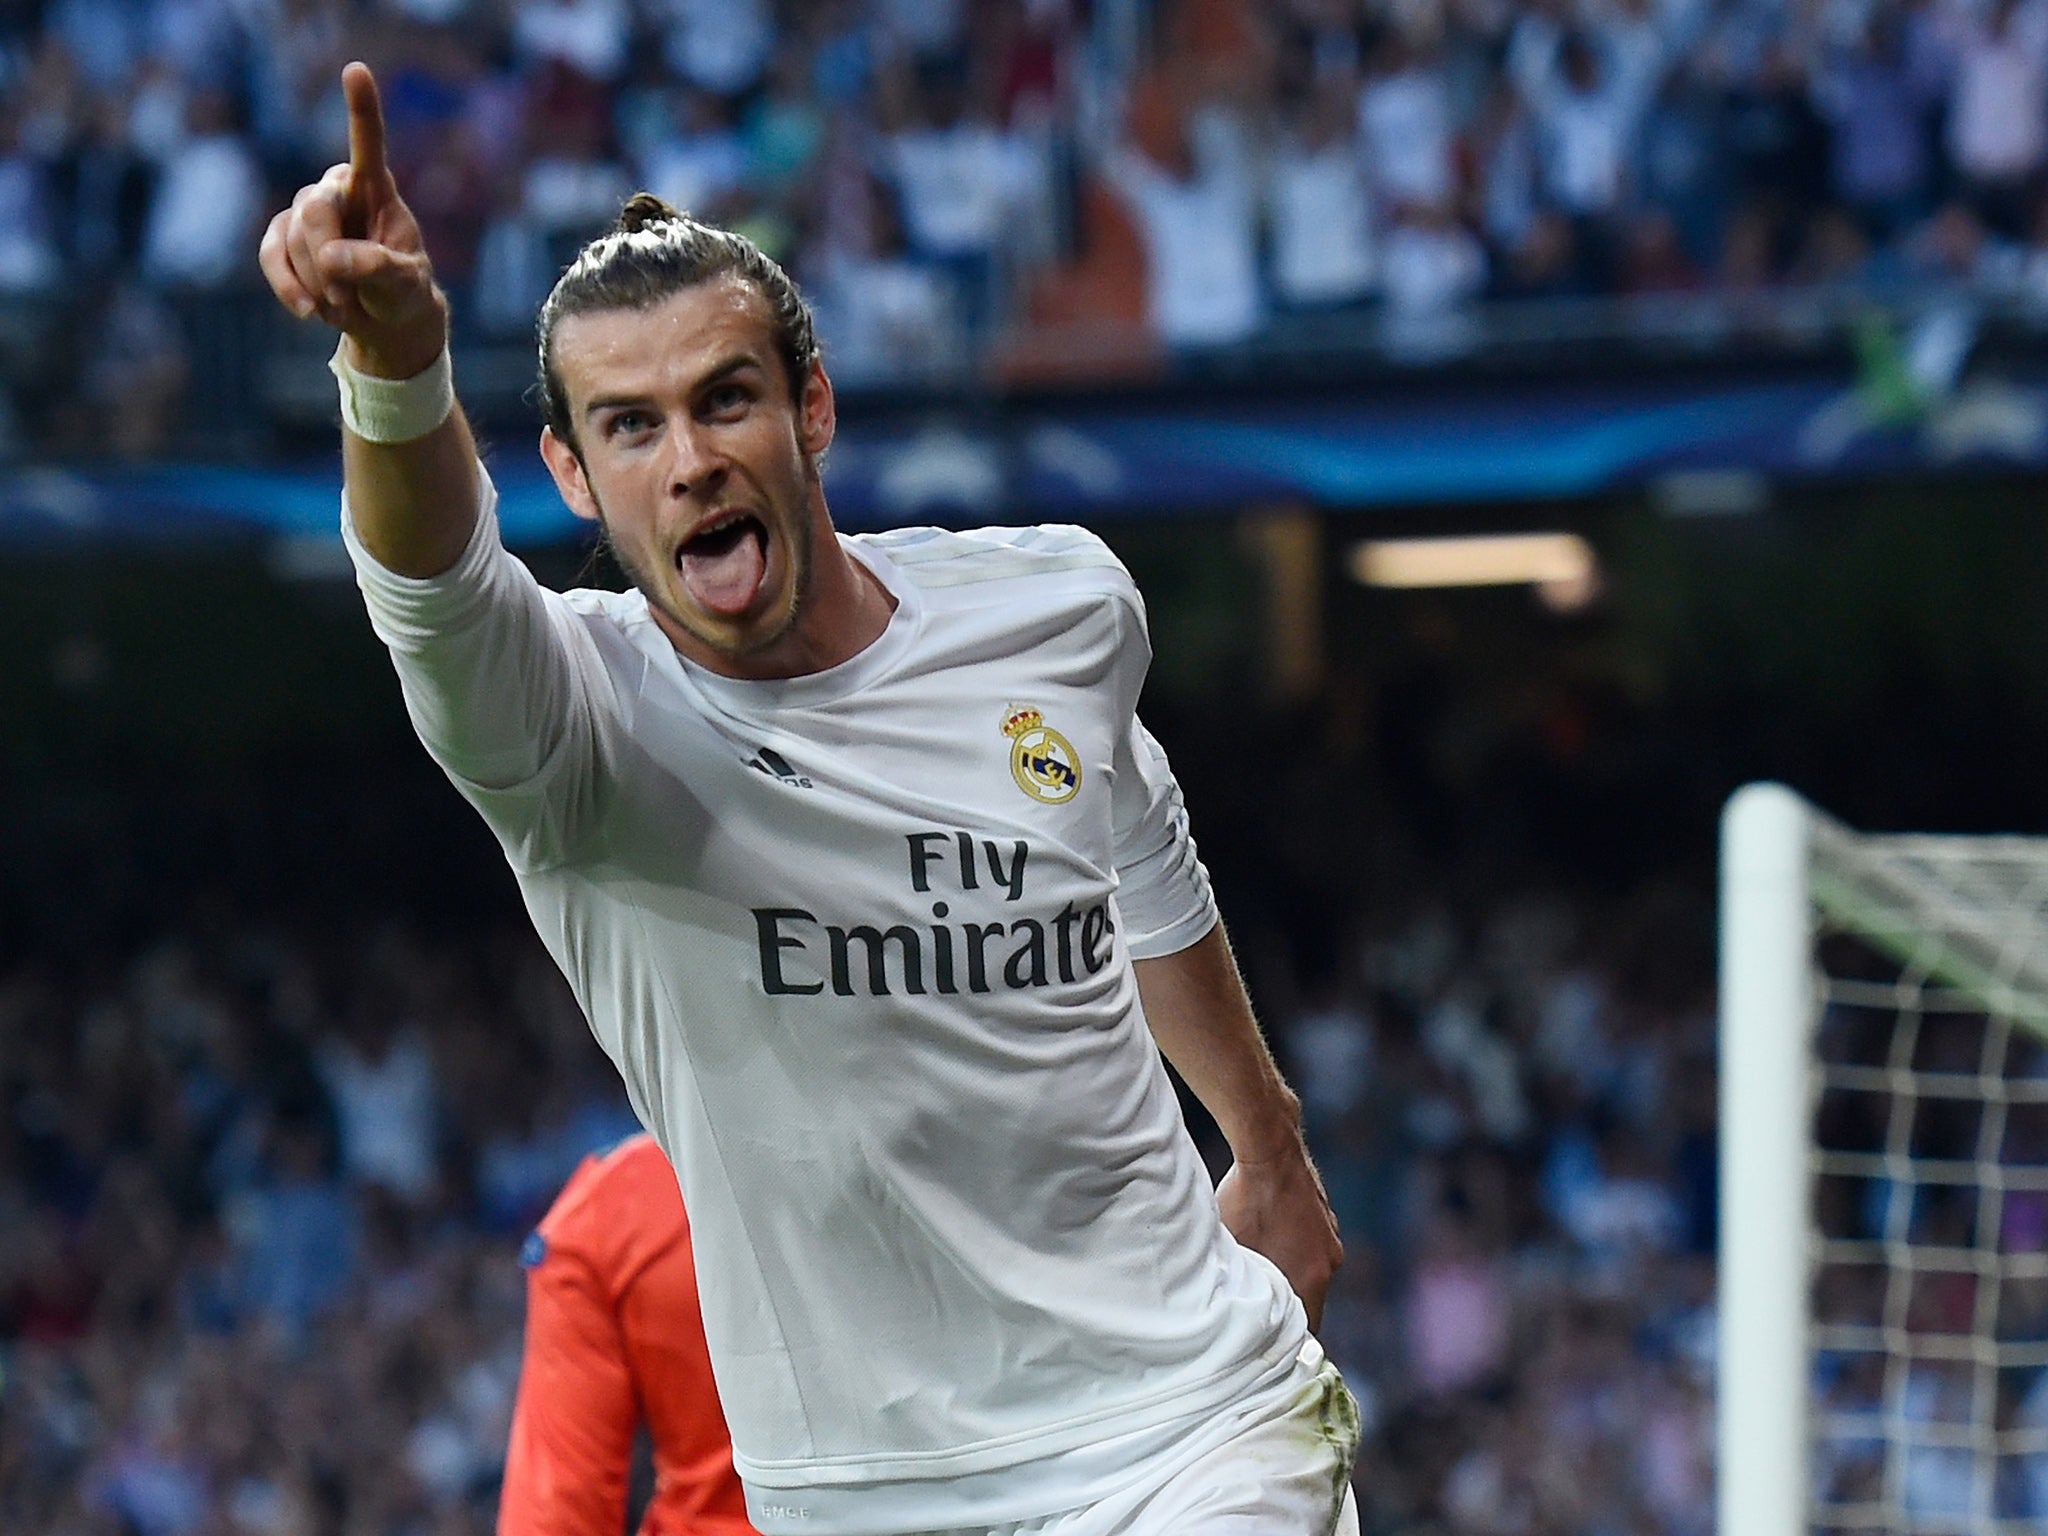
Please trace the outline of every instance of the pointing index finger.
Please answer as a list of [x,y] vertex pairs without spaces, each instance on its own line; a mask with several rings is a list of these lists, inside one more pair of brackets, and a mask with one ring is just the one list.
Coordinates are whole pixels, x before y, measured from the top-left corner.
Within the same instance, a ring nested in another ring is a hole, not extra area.
[[352,180],[358,196],[372,188],[382,188],[391,178],[386,157],[385,128],[377,85],[369,68],[359,61],[348,64],[343,71],[342,81],[348,113]]

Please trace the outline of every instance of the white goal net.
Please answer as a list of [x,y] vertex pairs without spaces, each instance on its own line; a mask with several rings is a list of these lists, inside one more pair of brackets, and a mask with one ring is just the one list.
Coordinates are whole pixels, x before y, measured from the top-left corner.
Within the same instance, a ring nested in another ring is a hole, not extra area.
[[1739,791],[1724,816],[1721,888],[1721,1226],[1718,1431],[1720,1536],[1789,1536],[1832,1531],[1871,1536],[2048,1536],[2048,838],[1893,835],[1850,832],[1775,784]]

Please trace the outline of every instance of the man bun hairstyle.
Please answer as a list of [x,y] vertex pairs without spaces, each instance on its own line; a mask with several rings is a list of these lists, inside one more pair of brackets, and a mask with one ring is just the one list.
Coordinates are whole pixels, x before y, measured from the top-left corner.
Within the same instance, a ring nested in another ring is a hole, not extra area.
[[755,285],[771,311],[777,351],[784,366],[792,399],[799,401],[819,351],[811,309],[784,269],[744,235],[699,221],[651,193],[642,190],[627,198],[612,229],[588,243],[568,266],[541,307],[537,322],[540,403],[548,426],[574,449],[578,447],[570,406],[555,364],[554,343],[559,324],[568,316],[610,310],[646,310],[681,292],[732,273]]
[[653,223],[678,220],[687,217],[652,192],[640,191],[631,195],[622,207],[611,234],[634,234]]

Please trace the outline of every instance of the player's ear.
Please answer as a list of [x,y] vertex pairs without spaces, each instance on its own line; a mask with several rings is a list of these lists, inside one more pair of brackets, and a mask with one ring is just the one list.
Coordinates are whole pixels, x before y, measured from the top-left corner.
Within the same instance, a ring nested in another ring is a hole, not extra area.
[[836,404],[831,383],[820,360],[813,360],[799,402],[798,425],[800,445],[807,456],[815,458],[823,454],[830,445],[836,433]]
[[557,436],[550,427],[544,427],[540,438],[540,451],[565,503],[576,516],[591,521],[602,521],[599,506],[589,487],[584,467],[574,448]]

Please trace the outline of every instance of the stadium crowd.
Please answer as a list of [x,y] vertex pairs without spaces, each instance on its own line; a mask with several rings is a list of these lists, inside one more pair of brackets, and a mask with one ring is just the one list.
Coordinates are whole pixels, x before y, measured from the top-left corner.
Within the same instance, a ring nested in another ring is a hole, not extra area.
[[179,1536],[224,1533],[487,1531],[518,1371],[523,1282],[515,1257],[522,1237],[583,1153],[638,1128],[549,961],[529,944],[422,945],[393,930],[359,945],[331,945],[247,923],[211,934],[173,933],[120,960],[102,985],[33,962],[0,982],[0,1103],[0,1423],[0,1519],[10,1531]]
[[[1254,340],[1326,337],[1331,314],[1368,316],[1416,349],[1456,347],[1460,315],[1478,298],[1758,293],[1789,284],[1961,283],[2011,297],[2042,287],[2042,190],[2048,165],[2048,8],[2037,0],[813,0],[35,0],[0,10],[0,294],[73,301],[61,330],[69,376],[26,403],[39,443],[76,449],[117,406],[119,447],[141,454],[160,444],[190,371],[190,335],[228,336],[215,296],[252,284],[254,236],[267,212],[344,150],[338,67],[365,56],[387,83],[395,160],[470,334],[522,336],[560,261],[637,186],[745,227],[814,293],[844,383],[959,376],[964,360],[999,377],[1116,373]],[[0,328],[0,354],[25,346],[19,318]]]
[[[13,1536],[440,1536],[490,1530],[520,1349],[520,1239],[582,1154],[633,1129],[615,1078],[523,922],[433,938],[397,919],[352,931],[279,919],[213,899],[84,965],[23,953],[0,976],[0,1521]],[[1357,1478],[1368,1531],[1703,1534],[1709,1525],[1712,1265],[1712,1030],[1702,911],[1655,897],[1610,906],[1546,897],[1404,905],[1359,924],[1320,957],[1290,958],[1286,934],[1253,911],[1238,928],[1277,1045],[1290,1064],[1350,1248],[1324,1334],[1364,1406],[1371,1433]]]

